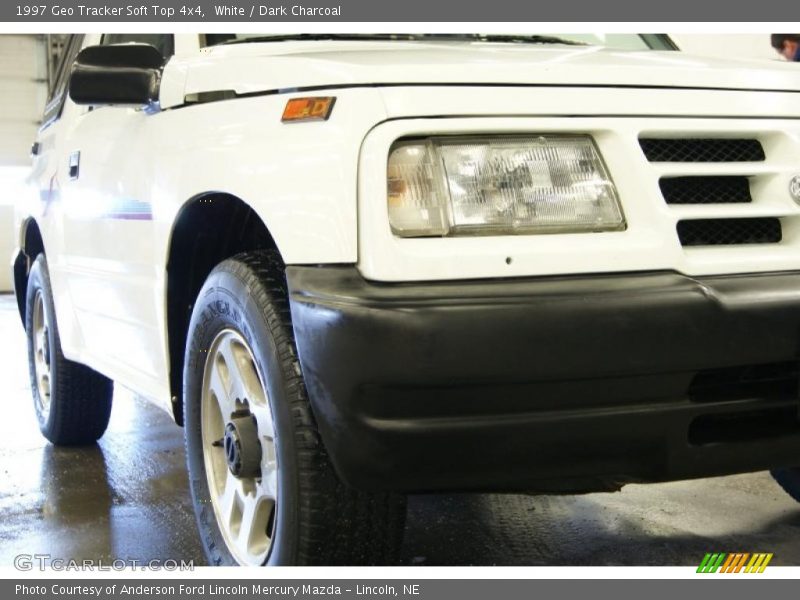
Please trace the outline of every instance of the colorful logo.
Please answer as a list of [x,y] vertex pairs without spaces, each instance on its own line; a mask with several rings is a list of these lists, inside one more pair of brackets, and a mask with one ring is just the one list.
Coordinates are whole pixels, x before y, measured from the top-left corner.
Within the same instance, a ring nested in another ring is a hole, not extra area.
[[772,553],[707,553],[697,569],[697,573],[763,573],[774,556]]

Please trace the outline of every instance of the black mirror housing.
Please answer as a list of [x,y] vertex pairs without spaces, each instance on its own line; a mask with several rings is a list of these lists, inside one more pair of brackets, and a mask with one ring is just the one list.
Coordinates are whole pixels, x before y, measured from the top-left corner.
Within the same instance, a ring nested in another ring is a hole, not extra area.
[[157,101],[164,58],[155,47],[144,44],[126,44],[122,45],[90,46],[83,49],[77,56],[73,65],[69,86],[69,96],[77,105],[149,105]]

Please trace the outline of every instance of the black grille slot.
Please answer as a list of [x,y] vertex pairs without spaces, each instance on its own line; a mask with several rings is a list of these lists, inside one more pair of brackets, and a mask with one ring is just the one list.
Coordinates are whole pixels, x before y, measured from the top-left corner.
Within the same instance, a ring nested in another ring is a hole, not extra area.
[[765,155],[761,143],[754,139],[689,138],[640,138],[639,142],[646,157],[650,162],[722,163],[729,162],[759,162],[765,160]]
[[780,407],[763,410],[739,412],[734,413],[705,415],[698,417],[691,422],[688,433],[688,439],[689,443],[696,446],[723,443],[737,443],[796,435],[800,434],[800,423],[796,407]]
[[691,382],[688,392],[691,401],[699,403],[756,398],[788,398],[797,397],[800,392],[800,364],[796,361],[711,369],[698,372]]
[[797,361],[712,369],[697,372],[688,389],[689,399],[694,403],[716,403],[728,401],[760,399],[772,405],[757,409],[700,415],[691,422],[688,433],[689,442],[694,445],[700,445],[731,442],[742,442],[800,434],[800,413],[797,408],[799,365]]
[[748,177],[742,176],[690,176],[688,177],[678,177],[662,178],[659,182],[662,194],[667,204],[711,204],[748,203],[752,201]]
[[705,246],[778,243],[782,238],[782,230],[780,220],[776,218],[747,218],[743,219],[713,219],[689,220],[678,222],[677,231],[682,246]]

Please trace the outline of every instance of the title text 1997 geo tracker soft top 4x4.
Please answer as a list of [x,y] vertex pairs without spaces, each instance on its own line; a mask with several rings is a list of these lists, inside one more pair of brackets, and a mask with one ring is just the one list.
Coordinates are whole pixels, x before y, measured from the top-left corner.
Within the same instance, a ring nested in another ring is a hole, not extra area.
[[623,485],[769,469],[788,492],[800,500],[798,366],[800,335],[800,74],[793,65],[702,59],[681,54],[665,36],[409,35],[105,35],[71,37],[34,148],[30,198],[20,203],[14,273],[19,309],[27,331],[33,400],[43,434],[55,444],[91,443],[104,433],[111,408],[113,380],[164,406],[184,428],[188,466],[197,522],[211,564],[317,564],[392,563],[398,551],[405,513],[404,494],[444,490],[570,493],[618,489]]

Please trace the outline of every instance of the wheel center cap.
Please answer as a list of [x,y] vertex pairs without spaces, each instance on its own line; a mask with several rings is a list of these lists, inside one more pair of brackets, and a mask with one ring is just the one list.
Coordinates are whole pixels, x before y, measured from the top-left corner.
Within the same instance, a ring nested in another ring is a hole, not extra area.
[[227,465],[231,473],[238,478],[252,478],[260,476],[261,456],[261,445],[258,439],[257,427],[254,418],[249,415],[233,418],[226,424],[223,444]]

